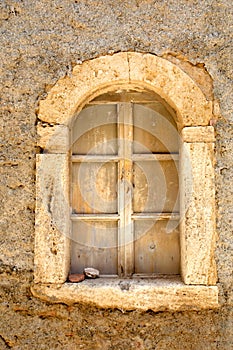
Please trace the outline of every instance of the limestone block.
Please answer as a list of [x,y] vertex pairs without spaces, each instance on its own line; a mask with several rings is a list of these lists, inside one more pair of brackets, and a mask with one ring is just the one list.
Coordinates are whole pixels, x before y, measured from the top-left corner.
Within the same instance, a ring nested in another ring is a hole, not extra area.
[[216,239],[215,226],[215,197],[213,155],[214,143],[184,143],[181,149],[180,170],[180,177],[181,181],[180,186],[181,218],[181,223],[180,227],[181,235],[181,262],[182,274],[184,282],[188,284],[203,284],[210,285],[216,283],[216,272],[214,256],[215,243]]
[[43,149],[45,153],[66,153],[69,149],[69,129],[67,126],[63,125],[55,125],[51,126],[46,123],[39,123],[37,126],[37,133],[39,137],[37,142],[38,146],[42,148]]
[[167,281],[163,279],[149,280],[139,280],[101,279],[94,280],[86,280],[77,284],[70,283],[66,283],[62,285],[34,285],[31,289],[33,295],[43,300],[55,303],[64,303],[68,305],[79,303],[91,304],[103,308],[116,308],[122,310],[139,310],[144,311],[148,310],[159,311],[164,311],[168,310],[173,311],[211,309],[219,307],[218,300],[218,288],[215,286],[190,286],[186,285],[177,279]]
[[34,277],[36,283],[63,283],[67,277],[69,269],[69,207],[68,184],[68,157],[64,154],[39,154],[37,157],[37,198],[35,222],[35,270]]
[[128,68],[127,53],[119,53],[112,56],[108,56],[100,57],[94,60],[87,61],[80,65],[77,65],[74,69],[71,77],[67,77],[60,79],[50,91],[46,99],[40,102],[39,114],[38,116],[40,120],[51,123],[55,123],[69,125],[72,118],[75,113],[80,111],[85,103],[102,93],[111,90],[111,84],[115,88],[117,84],[129,83],[129,73]]
[[168,61],[159,57],[150,54],[128,53],[129,66],[130,72],[130,82],[138,81],[145,82],[151,87],[155,89],[153,90],[166,100],[177,112],[177,119],[178,128],[185,126],[189,126],[208,125],[212,115],[212,101],[207,101],[204,95],[200,89],[188,75],[183,72],[180,68]]
[[182,129],[181,134],[182,140],[185,142],[214,142],[215,140],[214,127],[212,126],[198,126],[194,127],[186,127]]

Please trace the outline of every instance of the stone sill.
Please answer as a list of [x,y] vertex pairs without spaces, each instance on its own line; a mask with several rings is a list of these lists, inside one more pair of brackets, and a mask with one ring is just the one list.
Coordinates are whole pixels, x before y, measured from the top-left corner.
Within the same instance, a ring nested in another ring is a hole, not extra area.
[[138,310],[145,311],[149,310],[158,311],[174,311],[212,309],[219,307],[218,298],[218,290],[217,286],[192,285],[185,285],[179,278],[165,279],[160,278],[152,280],[146,279],[124,279],[100,278],[93,280],[88,280],[78,283],[50,284],[34,284],[31,289],[33,295],[43,300],[53,303],[64,303],[68,305],[79,303],[91,304],[101,308],[115,308],[123,311],[132,310]]

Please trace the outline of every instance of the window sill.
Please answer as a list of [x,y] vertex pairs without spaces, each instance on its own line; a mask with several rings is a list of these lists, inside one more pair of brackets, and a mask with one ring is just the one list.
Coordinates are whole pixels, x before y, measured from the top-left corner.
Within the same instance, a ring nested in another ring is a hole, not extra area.
[[178,277],[167,280],[160,278],[152,280],[146,279],[123,279],[101,278],[93,280],[86,280],[80,283],[48,284],[34,284],[31,289],[33,295],[43,300],[53,303],[64,303],[68,305],[76,303],[82,303],[91,304],[103,308],[116,308],[123,311],[130,310],[139,310],[144,311],[148,310],[159,311],[174,311],[212,309],[219,307],[218,300],[218,290],[217,286],[192,285],[185,285]]

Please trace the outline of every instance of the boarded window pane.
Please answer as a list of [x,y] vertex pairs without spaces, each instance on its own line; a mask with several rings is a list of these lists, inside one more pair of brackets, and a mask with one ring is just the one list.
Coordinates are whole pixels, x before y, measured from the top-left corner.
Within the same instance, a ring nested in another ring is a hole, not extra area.
[[177,152],[178,148],[178,141],[177,132],[174,121],[172,117],[161,103],[153,103],[155,104],[134,105],[134,153],[172,153]]
[[154,222],[149,220],[145,221],[135,221],[134,228],[135,226],[135,273],[156,274],[179,274],[180,270],[179,236],[179,231],[177,226],[178,222],[173,222],[171,223],[166,220]]
[[133,186],[134,190],[133,203],[133,210],[135,213],[148,212],[166,212],[179,211],[178,184],[178,163],[170,160],[168,161],[163,161],[159,162],[155,161],[146,161],[134,162],[133,169]]
[[82,273],[85,267],[92,267],[97,268],[100,272],[100,274],[117,274],[117,247],[118,243],[117,236],[118,235],[117,222],[101,221],[78,221],[72,223],[73,229],[72,238],[73,240],[71,254],[71,273]]
[[72,201],[73,213],[117,213],[117,163],[112,162],[100,163],[73,163],[72,168]]
[[72,137],[73,143],[72,150],[73,154],[101,154],[110,155],[117,154],[117,122],[116,105],[103,105],[101,106],[93,106],[85,108],[79,115],[75,122],[72,132]]

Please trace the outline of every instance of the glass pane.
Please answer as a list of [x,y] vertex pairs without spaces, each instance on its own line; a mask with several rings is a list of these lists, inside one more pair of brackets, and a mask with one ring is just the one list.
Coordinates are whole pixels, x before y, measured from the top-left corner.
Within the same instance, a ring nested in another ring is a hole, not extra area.
[[71,263],[71,273],[82,273],[85,267],[93,267],[99,270],[101,274],[117,274],[117,266],[118,262],[117,257],[118,231],[117,226],[118,228],[117,222],[101,221],[77,221],[72,223],[72,234]]
[[157,222],[148,220],[141,221],[135,221],[134,225],[135,231],[135,273],[156,274],[179,274],[180,270],[180,254],[178,221],[170,221],[166,220]]
[[135,153],[171,153],[178,152],[178,135],[175,122],[174,120],[165,107],[161,103],[157,102],[155,103],[146,104],[142,105],[136,104],[134,106],[134,144],[133,148]]
[[72,137],[73,143],[72,150],[73,154],[81,154],[112,155],[117,154],[117,116],[116,105],[107,104],[109,105],[92,106],[88,107],[81,111],[79,115],[74,124],[72,131]]
[[148,212],[179,212],[179,195],[178,191],[179,187],[178,174],[178,162],[171,160],[166,161],[146,161],[134,162],[133,169],[133,210],[135,213]]
[[117,163],[111,162],[101,163],[72,163],[72,203],[73,213],[117,213]]

